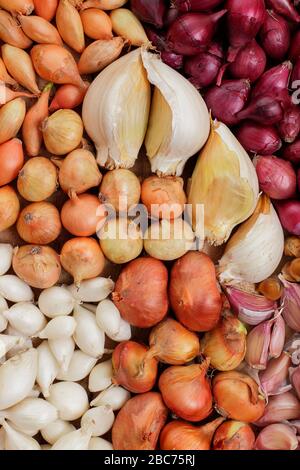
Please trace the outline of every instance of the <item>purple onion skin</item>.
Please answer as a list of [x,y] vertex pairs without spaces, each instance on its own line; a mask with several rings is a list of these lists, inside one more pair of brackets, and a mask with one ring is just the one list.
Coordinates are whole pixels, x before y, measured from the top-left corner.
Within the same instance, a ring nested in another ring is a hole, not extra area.
[[300,30],[296,31],[293,37],[292,37],[290,49],[289,54],[289,59],[294,62],[300,57]]
[[217,77],[220,69],[222,65],[222,60],[218,57],[207,52],[203,52],[196,56],[191,57],[186,60],[184,67],[184,71],[187,76],[191,82],[195,87],[199,89],[207,87],[216,83]]
[[296,140],[296,141],[286,147],[283,152],[283,157],[287,160],[297,165],[300,165],[300,140]]
[[296,174],[290,162],[274,156],[260,156],[255,158],[255,164],[258,178],[261,190],[267,194],[271,199],[278,200],[282,200],[289,199],[295,196],[297,183],[296,178]]
[[283,116],[283,112],[282,105],[276,100],[271,97],[265,96],[261,96],[253,99],[246,108],[241,111],[236,115],[239,120],[249,119],[259,123],[263,125],[272,125],[278,123],[282,120]]
[[272,9],[277,13],[294,22],[300,23],[300,17],[297,11],[293,5],[291,0],[266,0],[267,6],[268,8]]
[[203,51],[208,46],[212,39],[219,19],[225,14],[227,10],[223,10],[212,14],[190,13],[185,14],[177,18],[171,25],[168,30],[167,37],[169,48],[172,52],[183,55],[195,55]]
[[279,61],[283,59],[289,50],[291,37],[290,32],[289,26],[286,20],[272,11],[268,10],[266,15],[265,20],[260,31],[261,44],[268,56],[271,58]]
[[252,82],[255,82],[263,73],[265,71],[267,59],[264,51],[258,44],[255,40],[253,40],[241,48],[236,50],[230,51],[228,60],[231,62],[228,69],[231,75],[235,78],[241,78],[248,79]]
[[296,139],[299,134],[300,130],[300,108],[297,106],[291,106],[284,111],[283,117],[278,126],[279,135],[285,142],[289,143],[293,143]]
[[275,128],[268,126],[264,126],[255,123],[251,121],[246,121],[240,125],[236,132],[236,136],[239,141],[246,151],[256,154],[263,155],[271,155],[277,152],[281,148],[282,144],[281,140]]
[[276,204],[276,208],[282,225],[285,230],[286,230],[292,235],[300,236],[300,201],[296,200],[286,200],[288,201],[283,201]]
[[152,44],[155,47],[160,51],[167,50],[167,46],[165,33],[156,30],[150,27],[146,26],[145,31],[149,40]]
[[172,52],[167,51],[163,51],[161,54],[161,59],[162,57],[163,62],[171,67],[176,70],[179,70],[183,68],[183,56],[181,55],[176,54]]
[[167,28],[177,19],[180,13],[178,9],[179,8],[171,7],[166,12],[164,16],[164,27]]
[[215,86],[208,90],[204,97],[209,110],[211,110],[213,117],[226,124],[227,125],[236,125],[240,120],[235,116],[245,105],[248,99],[250,91],[250,83],[246,80],[225,80],[221,86]]
[[156,27],[160,28],[164,25],[163,18],[166,11],[166,8],[164,0],[131,0],[130,5],[133,12],[141,21],[152,24]]
[[275,98],[282,97],[283,94],[287,94],[290,77],[292,66],[291,62],[287,61],[266,71],[259,79],[254,88],[252,92],[252,98],[260,96],[271,96]]
[[180,12],[186,12],[191,11],[198,12],[196,11],[203,12],[208,11],[220,5],[225,1],[223,0],[173,0],[174,5],[178,8]]
[[264,21],[266,12],[264,0],[228,0],[226,4],[228,11],[227,20],[230,44],[234,47],[241,47],[246,45],[250,41],[256,37]]

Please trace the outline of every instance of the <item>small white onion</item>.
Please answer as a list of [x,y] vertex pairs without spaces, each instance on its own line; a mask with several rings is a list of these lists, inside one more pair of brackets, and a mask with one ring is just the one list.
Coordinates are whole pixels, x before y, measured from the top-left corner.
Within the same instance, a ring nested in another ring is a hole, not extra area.
[[19,342],[21,343],[17,344],[12,348],[8,351],[7,356],[8,359],[13,357],[27,350],[32,348],[33,346],[32,340],[25,335],[24,335],[20,332],[16,330],[10,325],[8,324],[7,330],[4,333],[13,336],[22,337],[24,340],[24,342]]
[[37,374],[37,363],[38,355],[36,349],[31,349],[16,356],[15,356],[4,363],[0,368],[0,410],[3,410],[12,406],[18,403],[28,396],[28,395],[33,388]]
[[69,316],[60,316],[51,320],[47,325],[38,335],[39,338],[44,339],[48,339],[52,340],[70,337],[72,336],[75,330],[76,326],[76,322],[73,317]]
[[25,282],[20,279],[15,275],[4,275],[0,277],[0,294],[7,300],[13,302],[21,302],[32,301],[34,297],[32,289]]
[[3,312],[7,310],[8,309],[8,305],[6,301],[2,295],[0,295],[0,332],[3,332],[7,327],[8,322],[6,318],[4,317]]
[[0,276],[4,275],[10,269],[12,262],[13,253],[13,249],[12,245],[3,243],[0,243]]
[[111,300],[106,299],[99,303],[96,312],[96,320],[98,325],[109,337],[117,335],[119,333],[121,321],[121,316],[119,311]]
[[111,335],[110,338],[116,342],[118,342],[127,341],[131,339],[132,335],[131,327],[129,323],[122,318],[121,317],[120,327],[118,333],[115,335]]
[[57,380],[77,382],[82,380],[88,376],[92,369],[96,365],[97,359],[88,355],[84,353],[80,350],[75,350],[72,357],[69,367],[67,371],[59,371],[57,376]]
[[69,315],[72,311],[74,307],[75,301],[71,294],[65,287],[54,286],[44,290],[40,295],[38,300],[38,304],[40,309],[47,317],[52,318],[59,316]]
[[112,383],[113,370],[112,365],[112,360],[107,360],[95,366],[92,370],[89,377],[89,382],[88,387],[91,392],[97,392],[102,391],[109,387]]
[[81,418],[81,427],[85,429],[85,427],[90,429],[93,437],[101,436],[105,434],[112,428],[115,418],[114,414],[112,410],[109,406],[100,406],[93,408],[89,409]]
[[79,289],[73,284],[67,288],[69,291],[76,300],[82,302],[99,302],[103,300],[109,296],[114,289],[114,282],[108,278],[99,277],[89,280],[85,280],[81,282]]
[[91,403],[90,406],[102,406],[106,405],[110,407],[114,411],[121,409],[130,398],[131,396],[130,392],[120,386],[112,386],[101,392]]
[[10,351],[13,347],[18,346],[23,346],[25,342],[24,338],[22,337],[5,334],[0,334],[0,357],[2,357],[6,355],[8,351]]
[[45,400],[38,398],[27,398],[14,406],[2,412],[3,416],[8,419],[20,430],[25,434],[30,434],[32,429],[33,435],[37,434],[40,430],[57,419],[58,417],[58,411],[53,405]]
[[89,449],[87,450],[113,450],[113,448],[112,444],[108,441],[102,438],[98,437],[92,437],[89,444]]
[[75,348],[75,343],[72,337],[67,337],[65,338],[49,340],[48,342],[50,349],[56,360],[59,366],[63,371],[67,371],[69,367]]
[[59,439],[63,436],[72,432],[77,428],[67,421],[61,420],[62,419],[57,419],[57,420],[49,424],[42,429],[41,432],[43,439],[51,445],[52,445]]
[[41,389],[42,393],[45,398],[49,396],[49,389],[52,384],[56,378],[58,373],[59,367],[56,360],[51,351],[47,341],[43,341],[37,348],[38,356],[38,360],[37,383]]
[[39,331],[46,325],[46,319],[42,312],[33,303],[29,302],[20,302],[15,304],[6,311],[3,314],[9,322],[9,323],[15,330],[20,331],[23,335],[31,337],[35,335]]
[[50,386],[50,392],[49,397],[46,399],[51,403],[58,409],[59,413],[59,418],[64,420],[73,421],[81,417],[89,407],[88,397],[86,391],[80,384],[72,382],[58,382]]
[[91,436],[91,431],[84,429],[79,429],[63,436],[52,446],[52,450],[57,450],[55,451],[62,450],[88,450]]
[[3,425],[5,432],[5,450],[40,450],[40,446],[38,442],[33,438],[22,433],[16,430],[8,423],[4,421]]
[[105,336],[104,331],[99,328],[97,324],[95,315],[91,312],[83,308],[78,305],[76,305],[74,309],[74,317],[77,323],[76,329],[74,335],[74,339],[78,347],[85,353],[91,356],[96,358],[100,358],[104,354]]

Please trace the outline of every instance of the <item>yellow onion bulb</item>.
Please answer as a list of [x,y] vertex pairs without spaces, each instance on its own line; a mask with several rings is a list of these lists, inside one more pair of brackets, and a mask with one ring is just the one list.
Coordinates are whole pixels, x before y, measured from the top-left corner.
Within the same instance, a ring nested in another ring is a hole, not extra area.
[[77,237],[66,242],[63,247],[61,253],[61,264],[66,271],[73,276],[75,284],[79,286],[82,280],[91,279],[100,275],[104,267],[105,259],[98,242],[92,238],[84,237]]
[[27,205],[21,212],[17,224],[17,230],[21,238],[28,243],[32,244],[45,245],[52,243],[53,241],[57,239],[61,231],[61,224],[59,212],[53,204],[46,202],[38,202]]
[[14,225],[18,217],[20,209],[20,205],[18,197],[14,189],[10,186],[4,186],[0,188],[0,232],[4,231]]
[[217,327],[205,334],[202,343],[202,353],[206,356],[210,358],[212,367],[221,371],[229,371],[237,368],[244,359],[246,352],[246,339],[247,331],[244,325],[235,317],[231,315],[226,315],[221,320]]
[[45,289],[53,286],[58,282],[61,272],[61,267],[58,254],[50,247],[46,246],[32,245],[27,245],[17,248],[13,257],[12,266],[17,276],[31,286],[40,289]]
[[100,189],[100,197],[103,203],[111,204],[117,212],[124,212],[139,203],[141,192],[141,186],[138,177],[131,171],[127,169],[116,169],[106,173],[103,179]]
[[152,176],[143,181],[142,190],[141,198],[143,203],[146,207],[150,216],[156,218],[161,218],[172,219],[180,217],[183,212],[186,201],[186,196],[183,187],[184,183],[182,178],[178,177],[164,177]]
[[49,152],[55,155],[65,155],[77,148],[79,145],[83,136],[83,123],[80,116],[75,111],[66,109],[57,111],[44,121],[42,125],[42,129],[45,146]]
[[100,245],[103,252],[107,259],[116,264],[123,264],[133,260],[139,256],[143,249],[143,242],[140,230],[134,222],[126,218],[120,218],[118,219],[112,219],[108,221],[98,235],[100,239]]
[[56,167],[52,164],[50,160],[44,157],[35,157],[27,161],[19,174],[17,184],[18,190],[21,196],[28,201],[33,202],[39,202],[49,198],[56,190],[57,186],[57,172]]
[[185,328],[185,327],[175,320],[171,318],[166,318],[152,329],[149,339],[150,350],[148,354],[150,354],[158,359],[162,362],[172,365],[182,365],[191,361],[200,353],[200,345],[198,336],[194,333]]

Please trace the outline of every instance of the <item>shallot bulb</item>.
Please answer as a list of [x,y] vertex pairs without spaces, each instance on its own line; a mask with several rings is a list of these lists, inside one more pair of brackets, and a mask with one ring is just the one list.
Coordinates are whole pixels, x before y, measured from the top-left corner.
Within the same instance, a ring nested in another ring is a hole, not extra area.
[[227,18],[230,44],[235,47],[243,46],[253,39],[254,39],[261,27],[264,21],[266,13],[264,2],[264,0],[245,0],[242,2],[239,0],[229,0],[227,3],[228,13]]
[[260,189],[273,199],[280,200],[289,199],[295,195],[297,183],[296,178],[296,174],[291,164],[291,163],[274,156],[260,156],[255,159],[255,164],[260,186]]

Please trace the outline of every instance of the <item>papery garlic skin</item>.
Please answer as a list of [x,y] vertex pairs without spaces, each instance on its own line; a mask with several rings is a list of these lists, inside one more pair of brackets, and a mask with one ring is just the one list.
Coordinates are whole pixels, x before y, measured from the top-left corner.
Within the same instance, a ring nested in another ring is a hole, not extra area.
[[57,441],[63,436],[72,432],[76,430],[75,426],[68,422],[60,419],[57,419],[57,420],[51,423],[44,427],[41,431],[42,436],[45,441],[52,445]]
[[97,358],[102,357],[104,351],[105,335],[103,331],[98,326],[96,322],[96,318],[94,314],[88,310],[83,308],[77,305],[74,310],[74,317],[77,323],[74,335],[74,339],[78,347],[85,353],[93,357]]
[[174,175],[181,176],[187,160],[198,152],[206,142],[210,132],[210,118],[207,107],[203,99],[194,86],[178,72],[162,62],[159,56],[143,49],[142,54],[143,64],[147,71],[149,81],[155,87],[150,117],[145,143],[148,157],[151,163],[152,172],[161,175]]
[[40,295],[38,301],[38,305],[40,309],[47,317],[52,318],[59,316],[69,315],[72,311],[74,307],[75,301],[70,292],[63,286],[53,286],[53,287],[43,290]]
[[266,195],[261,195],[254,213],[251,218],[241,225],[229,241],[226,247],[225,252],[219,263],[219,270],[221,283],[233,284],[243,282],[258,283],[272,275],[278,266],[282,258],[284,249],[284,233],[278,217],[270,200]]
[[7,300],[13,302],[19,302],[32,301],[34,296],[31,288],[25,282],[20,279],[15,275],[4,275],[0,277],[0,294]]
[[82,416],[81,421],[81,425],[83,428],[86,427],[90,429],[93,437],[97,437],[101,436],[105,434],[112,428],[115,418],[114,414],[112,410],[109,406],[98,406],[90,409]]
[[67,371],[60,370],[57,375],[57,380],[69,381],[76,382],[80,381],[87,377],[97,362],[97,358],[92,357],[84,353],[80,350],[76,350],[73,355]]
[[10,269],[12,261],[13,253],[13,249],[12,245],[3,243],[0,243],[0,276],[4,275]]
[[58,373],[59,367],[57,362],[50,349],[47,341],[43,341],[37,348],[38,356],[38,363],[37,376],[36,380],[41,390],[44,397],[47,398],[49,395],[49,389],[52,384],[56,378]]
[[10,424],[4,421],[3,426],[5,433],[5,450],[40,450],[40,446],[36,440],[20,432],[15,430]]
[[254,212],[257,202],[259,191],[258,178],[254,167],[247,153],[226,125],[218,122],[212,124],[210,136],[200,155],[192,177],[192,181],[187,201],[193,206],[193,227],[200,238],[203,226],[198,226],[197,213],[198,205],[203,205],[204,215],[204,235],[211,245],[220,245],[227,241],[234,227],[246,220]]
[[4,363],[0,368],[0,411],[13,406],[18,403],[28,396],[34,385],[37,373],[37,352],[35,349],[31,349],[14,357]]
[[97,277],[89,280],[83,280],[80,284],[79,288],[73,284],[67,287],[68,290],[72,295],[76,301],[81,302],[99,302],[105,299],[113,292],[115,283],[112,279],[108,278],[101,277]]
[[86,131],[94,142],[97,150],[97,163],[110,169],[117,168],[131,168],[136,161],[146,133],[150,107],[151,91],[141,57],[141,49],[137,49],[115,61],[102,71],[90,86],[84,99],[82,115]]
[[69,421],[73,421],[81,417],[89,407],[88,398],[87,394],[84,388],[80,385],[76,383],[70,382],[58,382],[50,386],[48,401],[58,409],[59,414],[59,418],[65,420]]
[[32,303],[27,302],[20,302],[13,305],[10,309],[3,313],[9,322],[12,327],[26,336],[34,336],[38,332],[44,328],[46,324],[46,319],[42,312]]

